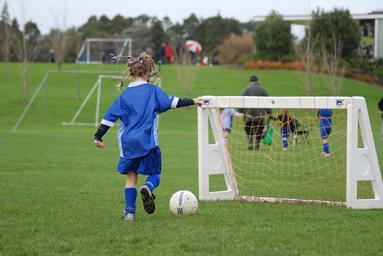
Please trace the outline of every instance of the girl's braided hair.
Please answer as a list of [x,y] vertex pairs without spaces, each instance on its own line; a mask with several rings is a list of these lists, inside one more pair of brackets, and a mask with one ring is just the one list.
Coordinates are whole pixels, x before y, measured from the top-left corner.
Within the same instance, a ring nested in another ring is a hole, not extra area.
[[123,60],[127,61],[128,67],[121,81],[118,86],[121,87],[124,85],[124,80],[131,78],[141,77],[146,79],[149,83],[150,78],[155,75],[159,74],[160,68],[160,64],[156,66],[151,56],[143,52],[137,58],[130,56],[120,56],[115,58],[119,61]]

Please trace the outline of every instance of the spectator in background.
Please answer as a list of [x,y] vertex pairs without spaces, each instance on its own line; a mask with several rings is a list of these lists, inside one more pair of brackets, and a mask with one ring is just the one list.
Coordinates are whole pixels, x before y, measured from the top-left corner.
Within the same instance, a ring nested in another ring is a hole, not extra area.
[[[260,142],[266,129],[265,122],[265,115],[271,116],[271,109],[266,109],[252,108],[246,109],[239,109],[239,113],[240,112],[244,114],[244,121],[245,131],[248,138],[248,149],[253,151],[254,147],[258,151],[260,147]],[[241,96],[268,96],[267,92],[258,82],[258,78],[254,75],[250,77],[250,84],[245,88],[241,94]],[[255,141],[253,140],[255,135]]]
[[383,98],[382,96],[378,104],[379,109],[382,113],[382,121],[381,132],[380,136],[381,134],[381,139],[383,142]]
[[49,51],[49,62],[51,63],[55,63],[55,54],[53,49],[52,47]]
[[233,121],[233,117],[241,117],[244,115],[241,113],[237,112],[232,108],[221,108],[219,109],[220,113],[220,118],[221,124],[224,134],[225,139],[227,140],[232,128]]
[[160,62],[165,63],[165,45],[166,47],[165,43],[163,43],[160,49]]
[[214,56],[212,60],[212,65],[219,65],[219,60],[217,56]]
[[210,63],[209,62],[208,56],[205,55],[202,60],[202,64],[205,66],[206,66]]
[[164,53],[165,59],[165,63],[170,64],[174,62],[174,58],[173,53],[174,50],[171,44],[166,44],[165,46]]

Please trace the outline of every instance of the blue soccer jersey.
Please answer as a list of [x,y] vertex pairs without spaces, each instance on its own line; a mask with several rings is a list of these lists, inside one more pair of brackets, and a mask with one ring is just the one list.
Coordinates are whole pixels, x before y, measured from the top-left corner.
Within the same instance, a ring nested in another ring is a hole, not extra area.
[[320,120],[320,130],[321,138],[327,138],[330,133],[331,133],[332,127],[332,110],[330,109],[319,109],[317,114]]
[[120,152],[120,157],[126,159],[131,159],[141,157],[146,155],[153,149],[159,146],[158,136],[157,117],[159,113],[167,111],[171,108],[175,108],[179,99],[173,96],[169,96],[160,88],[144,81],[137,81],[129,84],[128,88],[114,101],[104,116],[101,123],[106,125],[112,127],[117,120],[121,119],[121,126],[118,132],[118,140]]

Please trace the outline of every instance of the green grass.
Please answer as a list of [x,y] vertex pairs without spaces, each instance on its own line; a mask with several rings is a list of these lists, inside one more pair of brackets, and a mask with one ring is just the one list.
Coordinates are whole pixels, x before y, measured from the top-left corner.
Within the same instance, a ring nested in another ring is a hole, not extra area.
[[[49,80],[46,102],[42,92],[16,133],[10,132],[23,108],[21,89],[21,67],[16,64],[0,64],[0,86],[2,93],[0,106],[0,255],[43,255],[72,254],[87,255],[180,255],[256,255],[383,255],[382,233],[383,225],[382,210],[351,210],[346,207],[249,203],[237,202],[200,202],[198,214],[191,216],[173,216],[168,209],[168,202],[172,194],[179,189],[188,189],[198,194],[197,167],[197,128],[195,107],[170,111],[161,116],[160,127],[160,140],[163,158],[163,172],[161,184],[157,191],[157,209],[155,215],[146,215],[138,200],[138,221],[134,223],[122,223],[120,218],[124,204],[123,192],[124,178],[115,171],[118,154],[115,128],[105,136],[106,149],[98,151],[92,143],[95,127],[63,127],[61,122],[70,120],[82,100],[76,99],[76,77],[56,75]],[[203,95],[239,95],[253,71],[229,69],[225,67],[199,68],[188,97]],[[379,131],[382,119],[377,111],[377,103],[383,93],[383,88],[345,79],[341,94],[346,96],[359,95],[366,97],[381,170],[383,167],[383,145],[379,139]],[[271,95],[303,95],[302,76],[301,72],[278,71],[257,71],[256,73]],[[162,86],[169,94],[186,97],[183,88],[177,79],[176,70],[173,66],[164,66],[162,72]],[[29,95],[37,87],[45,72],[56,67],[46,64],[35,64],[31,67]],[[86,66],[64,65],[62,69],[103,70],[122,71],[124,67],[116,65],[104,66]],[[81,99],[83,99],[97,77],[90,75],[80,77]],[[316,76],[315,95],[328,95],[324,75]],[[107,85],[103,90],[102,113],[117,93]],[[81,117],[82,121],[94,121],[94,97]]]

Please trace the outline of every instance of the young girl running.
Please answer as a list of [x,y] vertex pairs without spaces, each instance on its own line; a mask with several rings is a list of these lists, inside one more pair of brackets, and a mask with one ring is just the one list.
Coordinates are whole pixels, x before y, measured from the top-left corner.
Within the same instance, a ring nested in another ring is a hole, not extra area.
[[204,100],[198,99],[190,99],[186,98],[182,99],[173,96],[169,96],[160,88],[149,83],[149,79],[153,74],[155,68],[155,64],[150,56],[143,53],[137,58],[128,57],[128,69],[126,73],[134,80],[129,84],[127,89],[114,101],[104,116],[96,133],[94,143],[99,148],[103,148],[104,144],[102,138],[108,130],[119,118],[121,121],[121,125],[118,131],[118,141],[120,152],[120,159],[118,163],[117,170],[122,174],[127,174],[126,183],[124,191],[126,204],[123,219],[127,221],[135,221],[137,192],[136,188],[137,182],[137,175],[142,174],[148,176],[145,182],[140,189],[140,193],[144,209],[148,214],[152,214],[155,210],[155,205],[153,191],[160,183],[161,165],[161,154],[159,146],[158,136],[157,117],[159,113],[165,112],[171,108],[177,108],[192,105],[202,105]]

